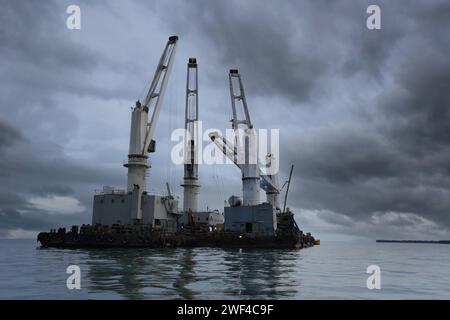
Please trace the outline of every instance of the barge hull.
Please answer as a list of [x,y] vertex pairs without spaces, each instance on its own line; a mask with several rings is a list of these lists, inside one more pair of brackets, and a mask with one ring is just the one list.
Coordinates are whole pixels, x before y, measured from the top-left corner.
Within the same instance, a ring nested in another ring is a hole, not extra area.
[[97,231],[85,234],[81,233],[67,232],[63,230],[58,230],[58,232],[41,232],[38,236],[38,240],[42,247],[67,248],[77,249],[78,248],[138,248],[197,247],[236,248],[257,248],[280,249],[299,249],[313,246],[315,241],[313,237],[300,232],[269,235],[242,234],[223,232],[182,232],[169,234],[155,231],[119,233],[106,233],[101,231]]

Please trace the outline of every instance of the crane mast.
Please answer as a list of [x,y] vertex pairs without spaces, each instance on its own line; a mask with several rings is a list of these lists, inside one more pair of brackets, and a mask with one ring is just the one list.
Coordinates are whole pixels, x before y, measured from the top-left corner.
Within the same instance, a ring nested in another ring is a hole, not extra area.
[[[136,200],[132,202],[131,219],[142,220],[141,202],[142,192],[146,190],[146,173],[150,166],[148,162],[148,153],[155,151],[155,142],[153,138],[160,111],[161,106],[171,71],[175,54],[178,36],[170,36],[161,56],[148,92],[143,102],[137,101],[132,111],[130,137],[128,160],[124,165],[128,170],[127,183],[127,191],[133,193]],[[150,110],[152,114],[148,122]]]
[[257,157],[257,152],[256,133],[251,122],[250,115],[248,109],[242,80],[238,70],[232,68],[229,72],[229,82],[232,107],[232,127],[235,131],[235,142],[238,152],[237,157],[238,162],[241,166],[243,187],[243,206],[258,205],[260,202],[259,190],[260,178]]
[[198,148],[197,144],[198,138],[198,129],[197,125],[198,121],[198,67],[196,58],[189,58],[187,66],[186,100],[185,111],[185,132],[184,165],[184,180],[182,186],[184,189],[184,195],[183,204],[184,212],[198,212],[198,190],[199,186],[198,181],[198,165],[197,156]]

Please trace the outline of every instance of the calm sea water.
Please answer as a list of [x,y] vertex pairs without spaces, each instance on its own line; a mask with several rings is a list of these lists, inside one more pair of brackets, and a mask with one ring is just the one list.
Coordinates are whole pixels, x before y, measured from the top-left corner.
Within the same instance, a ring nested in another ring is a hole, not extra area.
[[[40,249],[34,240],[0,240],[0,299],[7,299],[434,299],[450,299],[450,245],[426,244],[324,243],[319,246],[298,251],[284,250],[229,250],[202,248],[194,249],[69,250],[51,249]],[[72,263],[81,267],[81,290],[68,290],[66,286],[66,267]],[[366,267],[374,263],[381,268],[381,290],[369,290],[366,286]]]

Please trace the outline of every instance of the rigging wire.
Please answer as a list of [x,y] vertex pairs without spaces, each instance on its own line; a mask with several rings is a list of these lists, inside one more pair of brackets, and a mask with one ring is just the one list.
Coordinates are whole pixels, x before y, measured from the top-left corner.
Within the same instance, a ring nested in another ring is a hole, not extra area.
[[167,153],[168,165],[166,168],[166,181],[170,184],[173,191],[176,184],[175,177],[176,175],[173,174],[173,170],[176,174],[176,168],[171,158],[171,149],[172,145],[171,136],[172,131],[174,130],[178,119],[178,97],[175,88],[178,88],[178,77],[176,71],[172,75],[172,84],[174,85],[169,85],[168,91],[168,112],[169,114],[166,138],[167,144]]
[[172,86],[169,86],[167,101],[168,121],[169,122],[166,128],[167,131],[165,141],[166,139],[168,165],[166,167],[166,182],[172,185],[171,176],[171,169],[172,163],[170,155],[170,133],[172,125],[172,119],[173,97],[173,93]]
[[[143,81],[144,85],[140,92],[138,96],[139,100],[140,101],[142,102],[145,98],[147,94],[147,93],[150,89],[151,84],[153,79],[150,77],[149,77],[147,82]],[[140,70],[145,70],[148,68],[143,68]],[[149,71],[151,71],[150,66],[149,67]],[[145,74],[147,74],[146,71]],[[147,77],[144,78],[147,79]],[[149,74],[151,74],[150,72]]]
[[[171,112],[171,117],[173,113],[174,120],[175,120],[173,125],[171,125],[171,131],[175,130],[180,125],[176,126],[179,122],[178,115],[178,108],[180,107],[178,104],[178,95],[176,90],[179,86],[178,85],[178,77],[176,72],[174,72],[173,75],[173,80],[174,84],[171,89],[172,90],[173,100],[173,106],[174,112]],[[171,163],[171,168],[173,169],[174,173],[173,177],[172,178],[172,184],[175,188],[176,182],[176,174],[177,168],[173,162],[174,161],[170,161]],[[172,146],[171,145],[171,132],[170,132],[168,137],[169,141],[169,146]],[[169,147],[169,157],[171,157],[171,148]],[[171,121],[173,120],[172,118]]]
[[[218,199],[219,197],[220,191],[218,180],[217,164],[213,164],[213,178],[215,186],[216,193],[215,194]],[[217,192],[218,190],[219,192]]]

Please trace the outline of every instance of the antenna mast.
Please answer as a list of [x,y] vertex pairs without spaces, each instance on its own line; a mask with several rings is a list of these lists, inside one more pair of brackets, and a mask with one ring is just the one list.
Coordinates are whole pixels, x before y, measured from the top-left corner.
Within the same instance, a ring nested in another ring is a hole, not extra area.
[[287,212],[286,211],[286,206],[287,200],[290,184],[293,171],[293,169],[294,165],[292,163],[291,167],[288,181],[287,185],[287,189],[285,195],[284,202],[283,213]]

